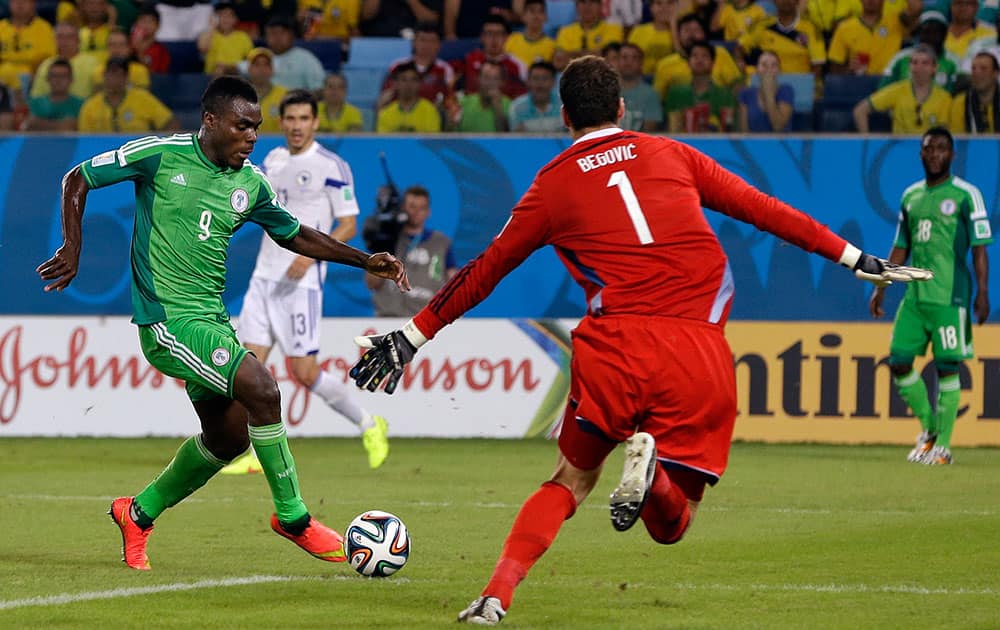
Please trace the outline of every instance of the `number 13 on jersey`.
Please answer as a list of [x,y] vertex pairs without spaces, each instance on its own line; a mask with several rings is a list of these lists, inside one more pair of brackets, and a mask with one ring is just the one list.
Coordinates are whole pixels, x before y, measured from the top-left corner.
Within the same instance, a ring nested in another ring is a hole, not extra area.
[[627,212],[641,244],[649,244],[654,242],[649,226],[643,213],[631,183],[625,171],[618,170],[612,173],[607,184],[607,188],[617,187],[625,206]]

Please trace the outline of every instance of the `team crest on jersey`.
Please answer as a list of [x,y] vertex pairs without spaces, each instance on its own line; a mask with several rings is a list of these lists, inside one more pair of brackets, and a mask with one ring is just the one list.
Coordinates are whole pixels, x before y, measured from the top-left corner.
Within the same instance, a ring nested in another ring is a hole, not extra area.
[[300,171],[296,176],[296,181],[300,188],[306,188],[310,184],[312,180],[312,174],[308,171]]
[[944,199],[940,204],[939,208],[941,213],[946,216],[950,216],[954,214],[957,208],[955,201],[951,199]]
[[249,196],[247,191],[241,188],[235,190],[230,197],[230,202],[233,209],[238,213],[242,213],[246,211],[249,205]]
[[229,351],[226,348],[220,347],[213,350],[211,354],[212,363],[219,367],[226,365],[229,361],[231,356]]

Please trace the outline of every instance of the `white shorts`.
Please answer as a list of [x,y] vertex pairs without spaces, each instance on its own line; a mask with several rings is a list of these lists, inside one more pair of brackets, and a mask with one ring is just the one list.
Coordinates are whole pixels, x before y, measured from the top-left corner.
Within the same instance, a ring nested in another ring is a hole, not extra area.
[[245,296],[238,323],[238,335],[241,342],[268,347],[277,344],[287,357],[302,357],[318,353],[322,304],[322,293],[319,289],[302,288],[290,282],[277,282],[260,278],[251,278],[249,288]]

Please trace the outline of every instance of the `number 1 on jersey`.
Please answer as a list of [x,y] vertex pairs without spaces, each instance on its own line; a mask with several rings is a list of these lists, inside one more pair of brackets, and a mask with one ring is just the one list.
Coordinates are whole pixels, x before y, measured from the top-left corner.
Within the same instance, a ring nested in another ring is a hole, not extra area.
[[654,242],[651,232],[627,174],[623,171],[615,171],[611,175],[607,184],[608,188],[617,186],[628,213],[641,244],[648,244]]

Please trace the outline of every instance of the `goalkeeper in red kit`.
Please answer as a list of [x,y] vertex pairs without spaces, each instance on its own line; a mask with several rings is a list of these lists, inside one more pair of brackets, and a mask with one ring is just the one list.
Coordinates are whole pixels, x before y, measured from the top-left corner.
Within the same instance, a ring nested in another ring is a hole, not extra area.
[[616,126],[624,111],[618,73],[599,57],[579,57],[566,68],[560,82],[564,122],[574,138],[573,144],[541,169],[498,236],[483,253],[460,270],[402,330],[356,340],[369,349],[350,373],[359,387],[391,393],[419,347],[486,297],[503,277],[539,248],[551,244],[587,296],[588,312],[573,333],[570,394],[559,437],[560,454],[554,474],[521,506],[492,576],[478,598],[459,614],[459,621],[491,625],[503,619],[518,585],[598,481],[604,459],[620,442],[627,442],[624,476],[610,498],[612,525],[622,532],[641,519],[653,541],[664,544],[678,543],[691,523],[706,486],[716,484],[726,467],[737,410],[733,357],[723,333],[735,289],[727,259],[701,208],[706,207],[746,222],[855,271],[859,277],[879,284],[925,278],[924,270],[897,267],[861,251],[808,216],[755,189],[699,151],[674,140],[625,131]]

